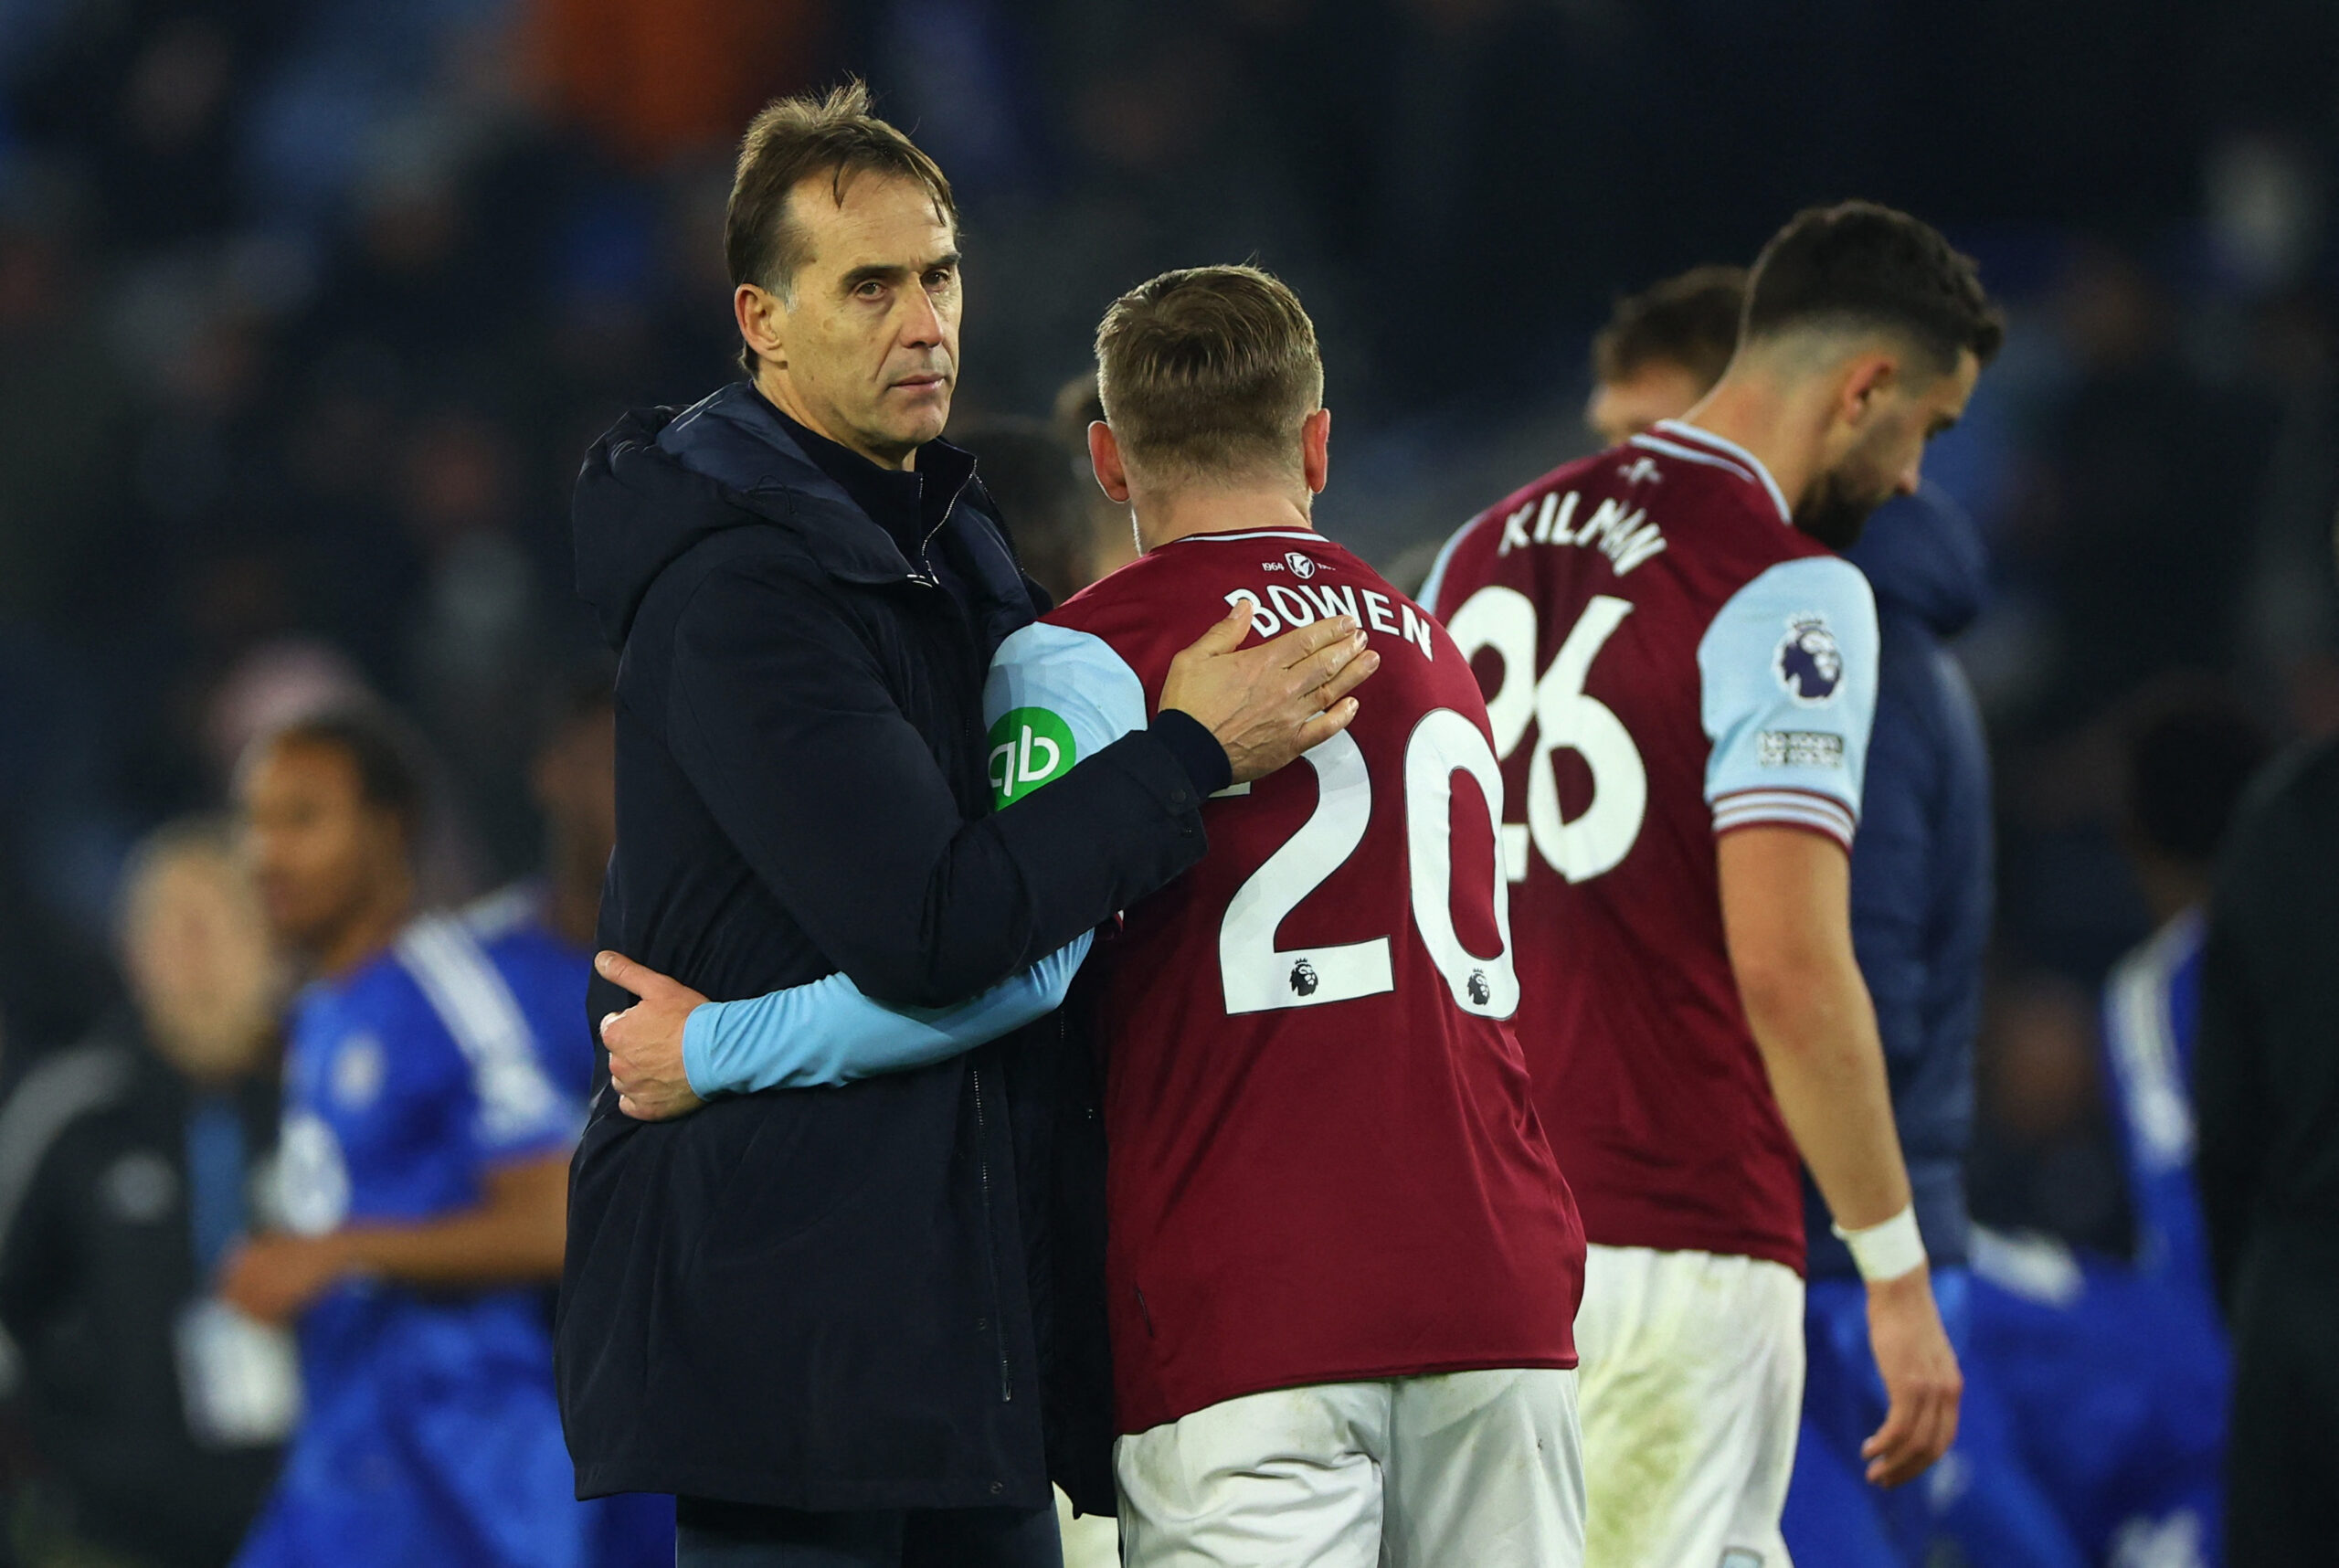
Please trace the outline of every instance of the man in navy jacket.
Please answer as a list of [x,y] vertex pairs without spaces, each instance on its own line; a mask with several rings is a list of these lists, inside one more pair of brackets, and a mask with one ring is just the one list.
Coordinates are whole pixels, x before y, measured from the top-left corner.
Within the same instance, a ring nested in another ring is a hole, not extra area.
[[[956,378],[961,286],[948,183],[854,88],[767,108],[746,138],[725,238],[749,375],[688,410],[630,414],[589,454],[575,499],[579,586],[622,658],[618,685],[618,831],[598,939],[716,999],[748,997],[840,972],[875,1001],[905,1008],[949,1005],[1016,974],[1181,873],[1202,855],[1201,799],[1286,762],[1354,715],[1347,690],[1378,663],[1352,626],[1324,622],[1241,653],[1246,607],[1178,659],[1151,725],[1091,757],[1065,782],[991,813],[979,694],[991,651],[1046,602],[1020,570],[968,456],[938,440]],[[636,1120],[622,1084],[598,1094],[574,1166],[558,1343],[560,1394],[580,1493],[676,1492],[682,1563],[1053,1564],[1057,1559],[1050,1468],[1085,1507],[1111,1507],[1099,1248],[1102,1152],[1080,1097],[1085,1052],[1051,1019],[946,1062],[851,1086],[729,1097],[680,1120]],[[596,1018],[626,1001],[603,980],[589,1001]]]

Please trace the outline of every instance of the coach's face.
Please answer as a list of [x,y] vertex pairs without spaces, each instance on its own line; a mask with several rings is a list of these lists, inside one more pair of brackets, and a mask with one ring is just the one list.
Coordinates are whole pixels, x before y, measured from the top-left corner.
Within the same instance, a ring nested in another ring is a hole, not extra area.
[[905,467],[916,447],[939,436],[947,422],[958,369],[962,294],[956,232],[925,187],[914,180],[868,174],[851,179],[840,204],[829,174],[799,182],[789,197],[789,216],[806,242],[805,255],[785,296],[772,296],[764,319],[778,354],[767,359],[766,389],[793,418],[886,467]]

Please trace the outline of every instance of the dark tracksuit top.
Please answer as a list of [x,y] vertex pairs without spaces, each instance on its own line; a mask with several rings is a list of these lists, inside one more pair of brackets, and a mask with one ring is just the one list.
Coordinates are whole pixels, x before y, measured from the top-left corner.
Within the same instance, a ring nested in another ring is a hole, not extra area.
[[[1105,749],[1059,786],[991,812],[979,695],[990,652],[1045,602],[1019,570],[969,459],[937,441],[920,450],[915,476],[884,473],[798,430],[744,382],[686,409],[629,414],[587,456],[574,504],[579,587],[621,658],[618,686],[618,840],[604,893],[598,939],[718,1000],[752,997],[840,971],[884,1002],[944,1006],[992,985],[1171,880],[1204,853],[1199,802],[1224,776],[1224,753],[1181,714]],[[1101,1297],[1101,1148],[1087,1094],[1088,1054],[1059,1016],[936,1065],[847,1086],[725,1097],[676,1122],[637,1124],[599,1094],[575,1161],[557,1347],[558,1383],[581,1496],[638,1489],[809,1510],[1046,1505],[1050,1471],[1085,1508],[1110,1509],[1110,1414]],[[596,1018],[627,998],[598,980],[587,1004]]]
[[2197,1172],[2213,1264],[2233,1332],[2235,1385],[2228,1463],[2227,1562],[2234,1568],[2331,1561],[2331,1499],[2339,1490],[2339,743],[2322,741],[2281,759],[2256,783],[2228,837],[2211,905],[2202,980],[2200,1034],[2194,1054]]

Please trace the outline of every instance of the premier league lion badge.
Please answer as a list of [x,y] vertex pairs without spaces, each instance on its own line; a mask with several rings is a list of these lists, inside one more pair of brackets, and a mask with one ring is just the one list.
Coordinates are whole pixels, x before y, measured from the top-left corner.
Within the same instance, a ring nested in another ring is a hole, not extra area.
[[1840,683],[1843,668],[1842,652],[1822,615],[1797,616],[1789,621],[1787,634],[1779,645],[1773,660],[1774,672],[1781,684],[1799,705],[1820,705],[1832,700]]

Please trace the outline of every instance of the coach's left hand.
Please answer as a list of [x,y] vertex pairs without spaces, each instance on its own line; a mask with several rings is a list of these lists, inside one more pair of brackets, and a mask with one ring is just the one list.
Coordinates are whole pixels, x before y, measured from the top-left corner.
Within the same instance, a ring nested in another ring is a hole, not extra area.
[[617,952],[598,952],[594,961],[598,975],[640,998],[634,1006],[603,1018],[600,1027],[601,1042],[609,1052],[611,1085],[619,1097],[619,1110],[639,1120],[664,1120],[689,1114],[704,1104],[690,1086],[683,1061],[683,1029],[690,1012],[709,1000],[704,995]]

